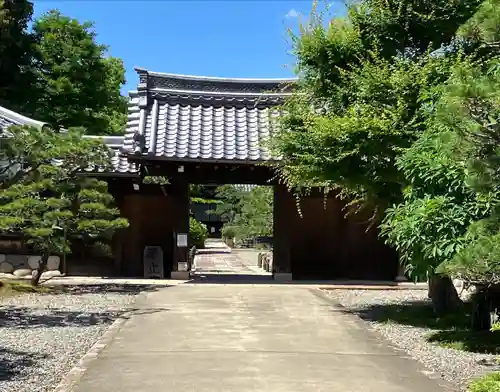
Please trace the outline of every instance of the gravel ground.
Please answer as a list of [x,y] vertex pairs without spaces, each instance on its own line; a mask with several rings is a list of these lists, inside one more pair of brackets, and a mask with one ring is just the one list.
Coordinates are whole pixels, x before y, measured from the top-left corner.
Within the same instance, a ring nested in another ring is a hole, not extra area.
[[492,355],[480,354],[451,349],[443,348],[425,341],[425,335],[432,331],[431,329],[392,323],[382,323],[370,320],[376,319],[376,314],[372,307],[376,305],[399,304],[410,301],[427,301],[427,291],[421,290],[327,290],[328,294],[340,302],[342,306],[356,313],[361,311],[362,317],[366,322],[394,345],[405,350],[410,356],[424,364],[428,370],[435,372],[448,381],[454,383],[457,387],[457,391],[466,391],[468,382],[473,377],[493,369],[489,366],[482,365],[481,362],[491,363],[496,357]]
[[144,288],[128,286],[126,290],[113,286],[73,287],[63,294],[26,294],[0,299],[0,392],[50,392],[100,337],[111,323],[125,311],[132,308],[136,295]]

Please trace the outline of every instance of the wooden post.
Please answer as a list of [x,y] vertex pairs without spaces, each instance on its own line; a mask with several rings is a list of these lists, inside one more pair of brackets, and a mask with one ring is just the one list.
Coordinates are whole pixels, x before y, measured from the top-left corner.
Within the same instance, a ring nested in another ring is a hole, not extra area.
[[289,224],[288,198],[290,198],[287,188],[283,185],[274,185],[274,192],[273,219],[273,232],[273,265],[272,269],[274,280],[292,280],[292,273],[290,251],[290,234],[288,230],[290,223]]
[[[175,214],[174,229],[173,263],[171,277],[173,279],[185,280],[189,279],[189,271],[185,270],[180,270],[179,266],[187,266],[189,249],[187,242],[189,234],[189,187],[186,177],[179,173],[180,174],[171,180],[172,185],[175,210],[171,212]],[[186,243],[182,244],[178,243],[178,241],[186,239]]]

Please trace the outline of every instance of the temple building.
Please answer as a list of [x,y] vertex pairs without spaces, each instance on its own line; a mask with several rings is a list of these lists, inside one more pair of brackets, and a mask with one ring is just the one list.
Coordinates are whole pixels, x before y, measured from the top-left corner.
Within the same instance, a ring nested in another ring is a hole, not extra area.
[[[103,137],[104,142],[112,148],[115,154],[113,159],[114,171],[109,173],[88,173],[107,179],[109,186],[123,215],[129,219],[130,227],[117,233],[113,242],[113,257],[108,266],[108,273],[121,276],[144,276],[145,247],[161,248],[162,277],[186,277],[185,267],[189,251],[185,241],[189,225],[189,184],[250,184],[274,186],[273,276],[277,279],[350,279],[393,280],[399,271],[396,253],[381,242],[376,229],[367,230],[366,216],[344,217],[344,202],[331,194],[324,203],[324,196],[317,190],[301,200],[301,217],[298,212],[295,198],[285,187],[277,182],[270,164],[280,158],[271,154],[267,146],[277,123],[280,105],[293,93],[294,79],[234,79],[178,75],[153,72],[143,69],[136,69],[140,79],[137,90],[130,93],[127,128],[123,137]],[[0,125],[31,123],[39,127],[45,125],[10,112],[0,111]],[[168,184],[149,183],[144,179],[155,176],[168,178]]]

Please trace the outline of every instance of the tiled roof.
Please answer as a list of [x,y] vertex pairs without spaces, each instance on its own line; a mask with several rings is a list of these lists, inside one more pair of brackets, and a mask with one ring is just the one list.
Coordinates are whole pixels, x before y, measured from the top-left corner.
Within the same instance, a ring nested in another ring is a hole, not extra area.
[[[98,136],[84,135],[84,138],[90,138],[101,139],[111,150],[113,154],[111,160],[114,170],[113,174],[129,175],[134,175],[139,173],[139,169],[138,164],[130,161],[128,159],[121,151],[123,144],[124,140],[124,136]],[[98,170],[99,174],[103,172],[102,170]]]
[[137,68],[140,80],[137,91],[130,93],[128,122],[124,145],[124,152],[169,160],[216,161],[266,161],[274,159],[267,150],[267,141],[272,133],[272,127],[279,113],[277,107],[290,94],[293,87],[293,79],[237,79],[215,78],[155,73]]
[[16,125],[27,125],[35,127],[39,129],[48,124],[38,121],[37,121],[12,111],[0,106],[0,130],[6,130],[9,126]]
[[[129,161],[121,152],[124,140],[124,136],[95,136],[85,135],[84,138],[95,138],[102,139],[105,144],[110,148],[113,154],[112,163],[114,170],[113,174],[132,175],[138,173],[138,169],[137,164],[129,162]],[[0,106],[0,131],[6,131],[9,126],[16,125],[29,125],[40,129],[48,124],[38,121],[32,119],[12,111]],[[2,162],[0,162],[0,169],[2,165]]]

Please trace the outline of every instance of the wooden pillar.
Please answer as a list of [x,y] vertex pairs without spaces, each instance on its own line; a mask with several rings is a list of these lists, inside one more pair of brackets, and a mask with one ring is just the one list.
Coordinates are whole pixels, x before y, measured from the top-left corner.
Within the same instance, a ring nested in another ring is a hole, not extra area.
[[140,194],[130,194],[125,196],[123,204],[121,208],[122,215],[126,217],[129,221],[129,227],[123,231],[122,263],[121,267],[122,271],[125,276],[142,276],[143,272],[142,263],[142,252],[141,245],[142,239],[141,234],[143,210],[142,209],[142,198]]
[[277,280],[292,280],[292,275],[290,251],[290,241],[291,233],[289,229],[290,227],[290,202],[291,196],[284,185],[274,185],[274,192],[273,219],[273,230],[274,232],[273,237],[274,241],[273,248],[273,277]]
[[174,220],[173,239],[174,243],[173,250],[173,262],[171,278],[183,280],[189,279],[189,271],[183,270],[187,265],[189,249],[186,242],[185,246],[179,246],[178,242],[179,236],[185,235],[187,240],[189,233],[189,185],[186,178],[180,172],[180,175],[171,179],[172,196],[174,201]]

